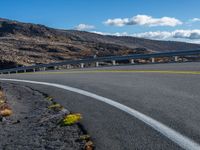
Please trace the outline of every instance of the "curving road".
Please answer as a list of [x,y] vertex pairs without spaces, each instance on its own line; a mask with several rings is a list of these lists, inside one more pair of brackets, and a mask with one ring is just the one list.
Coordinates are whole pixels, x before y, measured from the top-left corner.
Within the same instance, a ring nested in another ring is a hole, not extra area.
[[[44,82],[61,84],[91,92],[91,93],[99,95],[129,107],[173,129],[193,142],[200,143],[200,72],[200,63],[178,63],[176,64],[164,64],[144,65],[122,66],[68,70],[43,72],[24,74],[2,75],[1,78],[30,80]],[[98,150],[123,150],[144,149],[152,150],[171,149],[169,150],[183,149],[183,146],[176,144],[176,139],[168,138],[160,132],[155,130],[146,123],[124,111],[93,98],[80,94],[51,86],[25,83],[18,82],[20,84],[24,84],[37,89],[55,97],[57,101],[73,112],[78,112],[82,113],[84,118],[82,122],[88,131],[92,136]],[[191,147],[185,149],[195,149]],[[12,82],[10,81],[1,81],[4,82]]]

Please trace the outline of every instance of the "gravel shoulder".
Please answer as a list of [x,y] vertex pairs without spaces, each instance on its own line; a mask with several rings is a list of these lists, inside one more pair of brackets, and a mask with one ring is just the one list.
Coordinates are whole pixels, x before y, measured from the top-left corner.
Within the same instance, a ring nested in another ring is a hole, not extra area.
[[47,94],[45,95],[28,87],[19,85],[11,84],[1,84],[7,100],[7,102],[12,109],[13,113],[11,116],[3,118],[0,122],[0,149],[3,150],[30,150],[34,149],[41,150],[77,150],[86,149],[84,148],[86,141],[80,139],[81,136],[87,134],[83,127],[80,123],[69,126],[65,126],[63,127],[58,124],[61,119],[67,114],[69,113],[66,109],[58,110],[52,110],[47,107],[51,105],[52,101],[48,100]]

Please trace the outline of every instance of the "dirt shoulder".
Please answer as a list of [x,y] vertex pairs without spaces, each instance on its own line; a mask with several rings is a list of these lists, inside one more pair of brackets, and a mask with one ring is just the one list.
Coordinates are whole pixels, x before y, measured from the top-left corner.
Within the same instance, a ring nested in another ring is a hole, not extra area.
[[29,150],[33,149],[42,150],[48,149],[49,150],[78,150],[85,149],[86,141],[80,139],[80,137],[87,134],[86,132],[80,124],[74,124],[70,126],[60,126],[59,123],[61,119],[69,113],[66,109],[58,110],[53,109],[49,109],[49,106],[52,105],[52,99],[43,94],[28,87],[19,85],[11,84],[1,84],[6,98],[7,99],[7,103],[12,110],[13,114],[8,117],[1,117],[0,126],[0,149],[5,150]]

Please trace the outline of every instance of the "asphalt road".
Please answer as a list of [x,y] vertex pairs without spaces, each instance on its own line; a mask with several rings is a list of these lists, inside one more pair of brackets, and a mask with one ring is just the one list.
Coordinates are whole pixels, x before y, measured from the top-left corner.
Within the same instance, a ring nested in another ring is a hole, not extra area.
[[[113,100],[136,110],[166,125],[196,142],[200,143],[200,86],[200,63],[184,63],[180,64],[166,64],[144,65],[122,66],[82,69],[73,70],[65,71],[67,70],[34,73],[28,74],[24,74],[2,75],[1,78],[8,78],[38,81],[61,84],[85,90]],[[55,97],[57,101],[73,112],[78,112],[83,114],[83,118],[82,122],[88,131],[92,136],[98,150],[132,150],[136,149],[155,150],[167,149],[174,150],[182,148],[166,137],[143,122],[132,116],[114,107],[95,99],[72,92],[57,88],[43,85],[37,85],[25,83],[19,83],[21,84],[25,84]]]

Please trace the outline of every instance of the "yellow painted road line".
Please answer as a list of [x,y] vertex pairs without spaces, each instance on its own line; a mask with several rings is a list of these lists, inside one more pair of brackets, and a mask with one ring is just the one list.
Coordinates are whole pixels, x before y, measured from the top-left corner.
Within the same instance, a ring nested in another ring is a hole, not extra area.
[[200,71],[182,71],[166,70],[95,70],[89,71],[91,70],[85,70],[87,71],[81,70],[83,71],[74,71],[58,72],[43,72],[27,73],[21,73],[24,74],[46,74],[44,75],[49,74],[76,74],[93,73],[149,73],[166,74],[183,74],[196,75],[200,75]]

